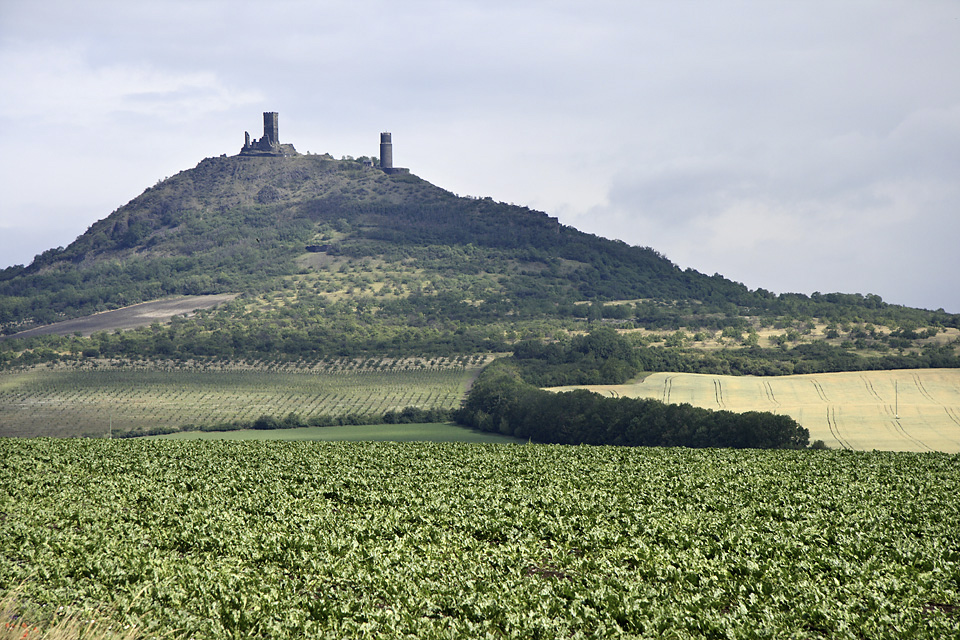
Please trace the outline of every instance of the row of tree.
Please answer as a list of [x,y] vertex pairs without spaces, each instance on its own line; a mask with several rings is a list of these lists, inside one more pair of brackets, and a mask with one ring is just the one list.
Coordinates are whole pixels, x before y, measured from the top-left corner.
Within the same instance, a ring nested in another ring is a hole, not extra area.
[[584,390],[561,393],[545,391],[523,380],[517,367],[508,361],[500,360],[487,367],[475,383],[456,418],[459,423],[484,431],[494,432],[544,443],[643,446],[723,447],[738,448],[805,448],[809,442],[809,432],[790,417],[766,412],[737,413],[696,408],[688,404],[669,405],[650,399],[612,398]]
[[356,413],[333,416],[326,414],[319,414],[306,417],[293,412],[279,418],[271,415],[263,415],[253,420],[236,420],[205,424],[189,424],[181,426],[158,426],[146,428],[139,427],[123,433],[117,434],[117,438],[130,438],[166,434],[184,431],[217,432],[244,430],[269,430],[314,427],[389,424],[416,424],[446,422],[452,418],[453,412],[447,409],[409,406],[397,411],[393,410],[382,413]]
[[707,350],[677,346],[648,346],[636,344],[610,327],[602,326],[564,342],[545,342],[541,340],[525,340],[514,345],[512,358],[523,379],[539,387],[597,384],[621,384],[641,372],[676,372],[724,375],[783,375],[851,371],[926,368],[959,368],[960,360],[953,345],[926,344],[918,353],[894,353],[870,357],[821,341],[799,344],[790,348],[763,348],[756,346],[717,350]]

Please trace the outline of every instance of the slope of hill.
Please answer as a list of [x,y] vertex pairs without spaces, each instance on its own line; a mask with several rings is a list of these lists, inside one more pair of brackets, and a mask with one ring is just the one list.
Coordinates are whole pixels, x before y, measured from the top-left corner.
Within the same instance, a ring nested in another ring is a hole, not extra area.
[[[260,290],[276,284],[276,277],[295,274],[323,260],[295,260],[311,249],[330,256],[382,257],[392,262],[417,262],[417,266],[460,267],[473,276],[491,267],[500,273],[503,259],[512,261],[521,274],[531,272],[583,297],[688,296],[692,280],[652,250],[633,248],[577,232],[538,212],[491,201],[457,197],[409,174],[390,175],[355,162],[332,160],[325,156],[258,158],[238,157],[205,159],[198,166],[159,183],[88,230],[68,247],[44,252],[28,267],[4,271],[4,323],[51,320],[39,312],[71,315],[166,295]],[[422,251],[424,247],[460,247],[455,254]],[[523,283],[509,283],[502,290],[523,289]]]
[[[887,305],[876,296],[774,294],[678,267],[652,249],[631,246],[580,232],[545,214],[492,200],[459,197],[410,174],[388,174],[355,161],[312,155],[285,157],[214,157],[161,182],[94,225],[67,247],[49,250],[27,265],[0,271],[0,332],[10,334],[36,326],[173,295],[240,294],[236,301],[188,319],[118,335],[101,333],[80,344],[75,336],[0,343],[0,361],[30,362],[78,351],[125,356],[254,357],[316,358],[324,355],[459,353],[506,350],[516,338],[562,337],[595,321],[663,333],[686,329],[743,348],[758,347],[752,335],[763,328],[783,330],[780,347],[801,343],[818,323],[835,334],[838,349],[921,355],[940,331],[960,326],[960,316]],[[956,345],[935,344],[944,357],[955,357]],[[679,339],[681,349],[699,341]]]

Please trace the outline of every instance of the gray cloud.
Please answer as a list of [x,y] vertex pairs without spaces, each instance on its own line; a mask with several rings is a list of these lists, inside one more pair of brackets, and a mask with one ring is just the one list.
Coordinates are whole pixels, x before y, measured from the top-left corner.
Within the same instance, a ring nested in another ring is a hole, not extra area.
[[960,287],[956,287],[960,155],[960,10],[954,2],[699,2],[679,3],[459,1],[272,3],[209,1],[141,3],[10,0],[0,5],[0,79],[7,93],[0,105],[0,168],[6,200],[0,214],[0,263],[28,262],[36,252],[63,243],[155,182],[208,156],[237,152],[245,129],[257,134],[262,110],[281,112],[281,137],[304,151],[375,155],[378,131],[394,131],[396,162],[456,193],[481,195],[542,209],[581,229],[658,249],[679,264],[776,291],[851,291],[879,293],[888,301],[960,312]]

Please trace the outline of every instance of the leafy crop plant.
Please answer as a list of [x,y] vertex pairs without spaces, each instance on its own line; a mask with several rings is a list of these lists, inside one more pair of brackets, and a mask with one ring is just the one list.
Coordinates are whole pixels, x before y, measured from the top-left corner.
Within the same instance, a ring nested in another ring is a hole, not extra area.
[[196,638],[342,638],[346,637],[493,638],[671,637],[675,638],[947,638],[960,636],[960,460],[956,455],[833,451],[698,450],[523,445],[45,440],[0,440],[0,589],[14,589],[39,606],[73,603],[115,612],[120,624],[135,620],[144,636]]

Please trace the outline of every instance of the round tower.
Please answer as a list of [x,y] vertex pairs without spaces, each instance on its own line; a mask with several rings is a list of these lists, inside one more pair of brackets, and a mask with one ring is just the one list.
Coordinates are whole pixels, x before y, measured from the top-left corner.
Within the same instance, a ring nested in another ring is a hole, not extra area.
[[390,132],[382,132],[380,135],[380,167],[384,170],[388,170],[393,168],[392,148],[392,136]]

